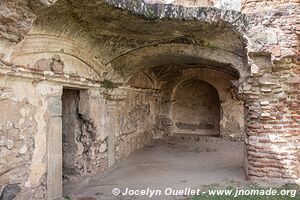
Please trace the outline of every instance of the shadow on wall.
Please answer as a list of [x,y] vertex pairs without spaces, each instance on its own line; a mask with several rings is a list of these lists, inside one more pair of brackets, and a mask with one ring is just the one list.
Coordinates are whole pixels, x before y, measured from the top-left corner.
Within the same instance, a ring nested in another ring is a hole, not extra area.
[[196,79],[185,81],[177,86],[174,90],[171,101],[172,102],[170,111],[170,115],[173,122],[172,133],[185,133],[194,134],[209,135],[214,136],[219,135],[220,111],[220,105],[219,96],[217,90],[213,86],[206,82],[202,80]]

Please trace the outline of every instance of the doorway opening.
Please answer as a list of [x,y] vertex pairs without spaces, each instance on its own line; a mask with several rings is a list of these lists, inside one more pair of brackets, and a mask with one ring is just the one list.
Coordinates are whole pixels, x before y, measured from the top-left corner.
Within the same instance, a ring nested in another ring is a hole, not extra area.
[[70,183],[74,183],[83,181],[84,179],[92,170],[90,167],[90,159],[89,159],[92,149],[91,150],[92,143],[95,133],[94,129],[95,129],[94,125],[91,122],[87,114],[87,110],[88,99],[87,90],[83,90],[75,89],[64,88],[62,96],[62,177],[63,185],[66,185]]
[[73,89],[64,89],[62,96],[62,121],[63,127],[62,125],[63,155],[63,180],[64,182],[71,179],[75,176],[80,174],[81,170],[79,165],[76,162],[76,158],[79,150],[83,147],[79,145],[78,140],[78,136],[81,129],[80,124],[80,119],[78,115],[78,111],[79,99],[80,91]]

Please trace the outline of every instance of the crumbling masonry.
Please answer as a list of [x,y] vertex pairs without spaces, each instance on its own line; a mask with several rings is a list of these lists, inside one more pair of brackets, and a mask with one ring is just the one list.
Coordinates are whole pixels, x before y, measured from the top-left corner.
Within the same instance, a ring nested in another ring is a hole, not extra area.
[[300,62],[299,58],[300,24],[299,0],[272,1],[268,0],[217,0],[175,1],[171,4],[154,0],[44,0],[1,0],[0,5],[0,170],[0,191],[9,188],[17,194],[17,199],[54,199],[62,197],[62,182],[85,180],[115,164],[154,139],[163,138],[178,134],[209,135],[245,141],[245,169],[250,179],[268,182],[300,182]]

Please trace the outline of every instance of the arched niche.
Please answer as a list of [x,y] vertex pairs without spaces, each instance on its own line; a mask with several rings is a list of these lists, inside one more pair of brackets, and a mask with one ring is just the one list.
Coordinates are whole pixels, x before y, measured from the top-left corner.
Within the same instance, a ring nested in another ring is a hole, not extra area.
[[181,83],[174,89],[171,100],[170,116],[173,123],[172,131],[173,133],[196,134],[204,135],[217,136],[221,133],[219,132],[220,126],[220,105],[219,96],[217,90],[210,84],[202,80],[198,79],[191,79]]

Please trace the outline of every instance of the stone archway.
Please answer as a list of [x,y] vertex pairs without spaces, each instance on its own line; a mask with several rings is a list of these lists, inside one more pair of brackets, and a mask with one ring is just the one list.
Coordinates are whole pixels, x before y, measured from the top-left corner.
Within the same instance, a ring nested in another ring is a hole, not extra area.
[[171,99],[170,117],[173,122],[172,133],[184,133],[204,135],[215,136],[220,134],[219,130],[220,116],[220,105],[219,96],[217,90],[213,86],[206,82],[202,80],[197,79],[193,79],[180,83],[174,90]]

